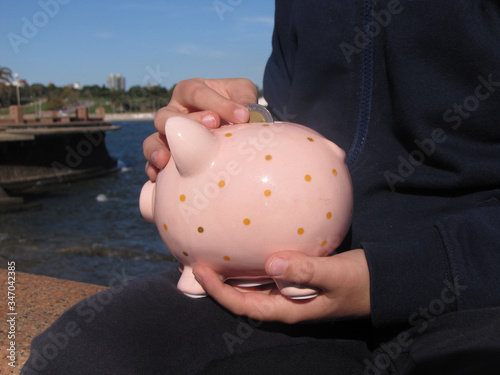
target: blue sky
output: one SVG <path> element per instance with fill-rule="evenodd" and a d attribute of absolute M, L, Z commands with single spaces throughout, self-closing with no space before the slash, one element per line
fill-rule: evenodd
<path fill-rule="evenodd" d="M 262 77 L 266 61 L 271 51 L 271 38 L 273 26 L 274 0 L 131 0 L 127 1 L 111 0 L 1 0 L 0 5 L 0 66 L 10 68 L 30 83 L 55 84 L 59 86 L 79 82 L 84 85 L 105 84 L 109 73 L 120 73 L 127 79 L 127 89 L 134 85 L 159 84 L 168 88 L 183 79 L 194 77 L 214 78 L 247 77 L 262 88 Z"/>

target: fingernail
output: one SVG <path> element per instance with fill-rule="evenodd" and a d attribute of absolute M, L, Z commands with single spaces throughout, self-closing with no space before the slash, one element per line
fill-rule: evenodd
<path fill-rule="evenodd" d="M 158 152 L 156 151 L 151 154 L 151 161 L 154 166 L 159 169 L 160 169 L 159 167 L 156 159 L 158 155 Z"/>
<path fill-rule="evenodd" d="M 284 259 L 280 258 L 274 258 L 271 263 L 269 268 L 270 272 L 270 276 L 278 276 L 282 275 L 285 271 L 286 267 L 286 262 Z"/>
<path fill-rule="evenodd" d="M 206 116 L 202 117 L 201 121 L 204 126 L 211 129 L 216 127 L 216 121 L 214 116 L 212 115 L 204 115 Z"/>
<path fill-rule="evenodd" d="M 234 111 L 234 117 L 238 123 L 243 123 L 248 121 L 248 111 L 244 109 L 240 108 L 239 108 Z"/>

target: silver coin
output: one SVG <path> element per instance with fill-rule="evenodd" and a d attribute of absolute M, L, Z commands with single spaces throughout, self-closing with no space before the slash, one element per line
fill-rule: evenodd
<path fill-rule="evenodd" d="M 251 103 L 246 105 L 250 112 L 250 116 L 249 123 L 264 122 L 273 122 L 273 118 L 270 112 L 263 106 L 255 103 Z"/>

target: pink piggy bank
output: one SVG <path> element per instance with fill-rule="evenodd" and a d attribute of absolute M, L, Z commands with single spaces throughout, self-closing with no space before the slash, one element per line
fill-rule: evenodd
<path fill-rule="evenodd" d="M 300 251 L 311 256 L 327 256 L 341 243 L 350 226 L 353 201 L 352 185 L 343 150 L 320 134 L 304 126 L 285 122 L 226 125 L 210 131 L 198 123 L 184 117 L 172 117 L 166 122 L 165 131 L 172 157 L 164 170 L 160 172 L 155 183 L 149 181 L 144 185 L 140 197 L 140 210 L 145 219 L 155 223 L 166 246 L 182 265 L 182 274 L 177 287 L 190 297 L 201 297 L 207 295 L 192 273 L 192 268 L 199 263 L 207 264 L 225 279 L 241 287 L 259 285 L 274 281 L 265 276 L 264 264 L 269 254 L 284 250 Z M 275 280 L 280 292 L 291 298 L 307 298 L 315 296 L 319 291 L 298 285 Z"/>

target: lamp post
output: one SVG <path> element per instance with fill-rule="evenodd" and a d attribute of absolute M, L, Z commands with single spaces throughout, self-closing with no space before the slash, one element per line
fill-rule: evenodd
<path fill-rule="evenodd" d="M 19 75 L 18 73 L 14 73 L 14 77 L 15 79 L 14 83 L 16 87 L 17 99 L 17 105 L 20 106 L 20 88 Z"/>

